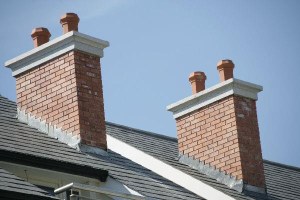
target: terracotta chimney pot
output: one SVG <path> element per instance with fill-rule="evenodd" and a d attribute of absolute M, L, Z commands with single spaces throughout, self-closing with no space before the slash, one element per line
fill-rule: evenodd
<path fill-rule="evenodd" d="M 196 71 L 198 72 L 192 72 L 189 77 L 189 80 L 191 84 L 192 88 L 192 94 L 195 94 L 201 91 L 205 90 L 205 84 L 206 76 L 204 72 Z"/>
<path fill-rule="evenodd" d="M 219 70 L 220 81 L 222 82 L 229 79 L 233 78 L 233 72 L 234 64 L 231 60 L 225 59 L 227 60 L 222 60 L 218 62 L 217 66 L 218 72 Z"/>
<path fill-rule="evenodd" d="M 63 30 L 63 34 L 64 34 L 71 31 L 78 31 L 78 27 L 79 19 L 78 15 L 74 13 L 67 13 L 65 14 L 61 17 L 60 22 L 62 24 Z"/>
<path fill-rule="evenodd" d="M 41 27 L 37 27 L 39 28 L 34 28 L 32 31 L 31 36 L 33 40 L 34 46 L 35 48 L 45 43 L 49 42 L 49 37 L 50 39 L 51 35 L 47 28 Z"/>

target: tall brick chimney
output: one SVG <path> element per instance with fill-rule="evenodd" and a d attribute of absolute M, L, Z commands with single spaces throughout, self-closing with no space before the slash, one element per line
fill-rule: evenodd
<path fill-rule="evenodd" d="M 179 157 L 180 161 L 212 177 L 234 189 L 241 192 L 250 190 L 256 192 L 265 193 L 266 191 L 263 163 L 260 141 L 256 107 L 257 93 L 263 90 L 261 86 L 232 78 L 234 65 L 231 60 L 223 60 L 218 63 L 217 67 L 220 75 L 221 83 L 200 92 L 168 106 L 167 109 L 172 112 L 176 122 L 178 139 Z"/>
<path fill-rule="evenodd" d="M 100 60 L 103 56 L 103 49 L 110 45 L 108 42 L 77 32 L 79 19 L 77 15 L 73 13 L 67 13 L 61 19 L 64 35 L 49 41 L 50 34 L 48 30 L 44 28 L 34 29 L 33 34 L 34 43 L 35 48 L 17 57 L 6 62 L 4 65 L 12 70 L 12 75 L 16 78 L 16 82 L 18 113 L 18 118 L 23 121 L 74 147 L 84 150 L 89 149 L 107 149 L 105 123 L 104 107 L 101 74 Z"/>

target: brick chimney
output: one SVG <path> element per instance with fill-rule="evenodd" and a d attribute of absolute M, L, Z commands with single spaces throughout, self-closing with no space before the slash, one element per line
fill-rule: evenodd
<path fill-rule="evenodd" d="M 250 190 L 256 192 L 265 193 L 266 191 L 263 163 L 260 141 L 256 107 L 257 93 L 263 90 L 261 86 L 233 78 L 233 69 L 234 65 L 231 60 L 223 60 L 218 63 L 217 68 L 219 72 L 221 83 L 200 92 L 168 106 L 167 109 L 172 112 L 176 121 L 180 161 L 196 169 L 241 192 Z"/>
<path fill-rule="evenodd" d="M 100 60 L 103 56 L 103 49 L 109 45 L 108 42 L 77 32 L 79 19 L 77 15 L 73 13 L 67 13 L 60 19 L 63 26 L 64 34 L 61 36 L 49 41 L 50 34 L 48 30 L 44 28 L 35 28 L 32 34 L 35 48 L 13 59 L 6 62 L 4 65 L 12 70 L 12 74 L 16 79 L 17 102 L 18 108 L 18 118 L 23 121 L 74 147 L 84 150 L 90 148 L 107 150 L 103 95 Z"/>

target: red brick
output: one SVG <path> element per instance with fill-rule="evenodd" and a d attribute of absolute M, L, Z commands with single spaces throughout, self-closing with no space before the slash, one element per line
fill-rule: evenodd
<path fill-rule="evenodd" d="M 102 86 L 100 72 L 99 57 L 86 55 L 81 52 L 70 52 L 52 60 L 33 69 L 29 72 L 17 77 L 17 101 L 19 106 L 28 111 L 32 111 L 38 116 L 40 116 L 47 121 L 62 127 L 61 128 L 74 134 L 81 134 L 79 131 L 79 126 L 83 123 L 89 123 L 89 126 L 84 127 L 88 129 L 95 141 L 89 141 L 90 144 L 101 145 L 100 147 L 106 149 L 105 134 L 102 134 L 102 138 L 98 136 L 99 130 L 105 133 L 105 122 L 103 102 Z M 90 87 L 91 92 L 87 90 L 83 93 L 77 92 L 76 83 L 86 82 Z M 89 117 L 94 120 L 79 120 L 79 110 L 89 110 L 84 117 Z M 93 101 L 92 106 L 88 103 L 88 107 L 79 105 L 80 99 L 85 100 L 91 99 Z M 37 102 L 37 103 L 28 101 L 27 98 Z M 94 92 L 97 93 L 97 98 L 94 98 Z M 74 59 L 78 59 L 80 62 L 74 62 Z M 81 76 L 75 76 L 75 73 L 81 74 Z M 92 80 L 88 75 L 95 77 Z M 84 78 L 82 74 L 88 74 Z M 81 67 L 83 66 L 91 66 L 89 67 Z M 188 128 L 192 130 L 192 126 Z M 83 139 L 86 136 L 82 135 Z"/>
<path fill-rule="evenodd" d="M 181 117 L 181 120 L 177 120 L 177 129 L 181 133 L 177 135 L 185 135 L 185 144 L 188 144 L 190 139 L 193 142 L 199 141 L 197 145 L 180 145 L 181 139 L 179 142 L 179 146 L 181 146 L 181 151 L 189 151 L 188 148 L 192 148 L 198 151 L 193 151 L 192 155 L 195 159 L 199 159 L 214 166 L 218 169 L 224 170 L 227 173 L 235 176 L 238 178 L 243 177 L 248 179 L 247 181 L 257 185 L 259 179 L 256 180 L 249 175 L 243 175 L 240 163 L 244 162 L 246 163 L 252 160 L 252 164 L 258 162 L 250 156 L 253 154 L 261 154 L 261 149 L 256 147 L 256 146 L 260 147 L 257 119 L 255 105 L 255 101 L 240 97 L 230 96 L 209 105 L 183 117 Z M 263 166 L 260 168 L 252 168 L 248 165 L 245 164 L 247 171 L 251 171 L 253 173 L 263 174 Z M 253 115 L 244 112 L 241 101 L 249 107 L 253 108 Z M 245 119 L 236 117 L 236 112 L 247 117 L 247 122 Z M 259 185 L 264 182 L 264 177 L 260 181 Z M 198 129 L 191 127 L 191 124 L 196 126 Z M 194 133 L 200 134 L 195 137 Z M 186 131 L 191 129 L 193 131 Z M 191 119 L 195 119 L 192 122 Z"/>

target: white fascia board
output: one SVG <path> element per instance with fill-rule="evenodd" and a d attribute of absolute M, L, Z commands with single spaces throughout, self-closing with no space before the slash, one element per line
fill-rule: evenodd
<path fill-rule="evenodd" d="M 233 200 L 235 199 L 214 188 L 191 176 L 169 165 L 154 157 L 149 155 L 142 151 L 125 143 L 125 142 L 119 140 L 107 134 L 107 140 L 108 148 L 113 151 L 146 168 L 171 181 L 192 192 L 208 200 L 214 200 L 218 199 L 227 200 Z"/>
<path fill-rule="evenodd" d="M 15 76 L 21 73 L 33 68 L 54 58 L 68 52 L 72 50 L 77 50 L 101 57 L 103 57 L 103 49 L 109 46 L 109 42 L 92 37 L 75 31 L 71 31 L 40 46 L 35 48 L 12 59 L 5 62 L 5 67 L 12 69 L 12 75 Z"/>
<path fill-rule="evenodd" d="M 257 93 L 263 90 L 262 86 L 247 82 L 237 79 L 232 78 L 222 82 L 216 85 L 205 90 L 183 99 L 175 103 L 171 104 L 167 106 L 167 110 L 173 112 L 173 116 L 175 119 L 212 103 L 231 95 L 236 95 L 246 97 L 257 101 Z"/>
<path fill-rule="evenodd" d="M 118 188 L 108 189 L 102 188 L 104 187 L 99 187 L 90 185 L 73 182 L 69 184 L 68 184 L 54 190 L 55 195 L 56 194 L 59 194 L 71 189 L 77 189 L 86 191 L 91 192 L 93 192 L 110 196 L 111 196 L 115 197 L 112 199 L 117 200 L 122 200 L 126 199 L 137 200 L 144 200 L 145 198 L 145 197 L 138 195 L 126 193 L 119 191 Z"/>
<path fill-rule="evenodd" d="M 27 176 L 24 172 L 25 171 L 30 174 L 28 178 L 32 184 L 37 184 L 37 181 L 49 187 L 58 186 L 62 186 L 61 183 L 66 182 L 72 182 L 85 183 L 91 186 L 95 186 L 99 190 L 103 189 L 103 191 L 109 191 L 116 196 L 127 197 L 125 196 L 133 197 L 128 199 L 145 199 L 145 197 L 136 191 L 131 189 L 127 186 L 112 177 L 108 176 L 105 182 L 101 182 L 97 179 L 89 178 L 79 175 L 68 174 L 68 173 L 34 167 L 2 161 L 0 161 L 0 167 L 14 174 L 19 177 L 24 179 L 25 174 Z M 115 197 L 114 200 L 123 200 L 124 198 Z"/>

